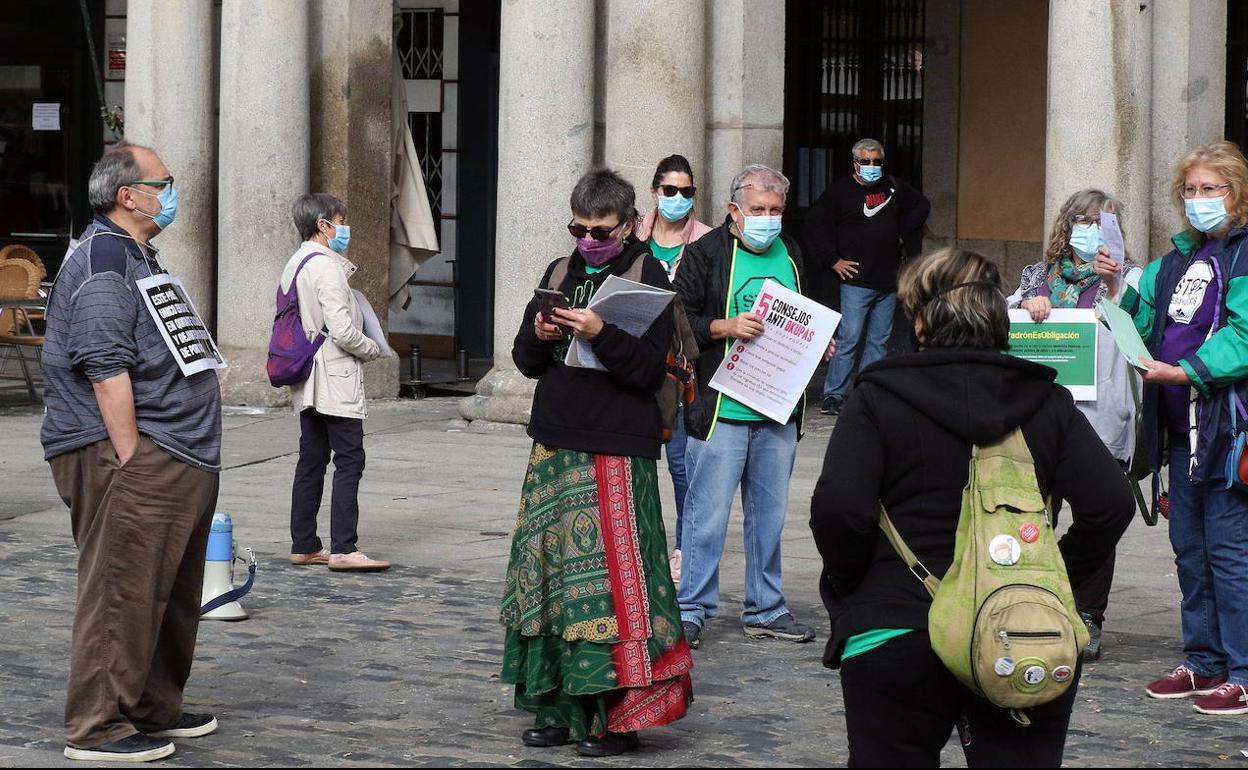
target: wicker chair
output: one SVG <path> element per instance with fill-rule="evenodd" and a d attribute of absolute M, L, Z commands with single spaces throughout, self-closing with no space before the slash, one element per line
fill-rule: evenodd
<path fill-rule="evenodd" d="M 7 260 L 20 260 L 28 262 L 35 266 L 38 273 L 38 280 L 41 282 L 47 279 L 47 272 L 46 267 L 36 252 L 28 247 L 20 244 L 12 244 L 0 249 L 0 262 Z"/>
<path fill-rule="evenodd" d="M 16 354 L 28 392 L 33 401 L 40 400 L 34 384 L 25 350 L 31 349 L 35 350 L 34 363 L 38 363 L 44 341 L 44 336 L 35 334 L 31 319 L 31 312 L 24 309 L 7 309 L 0 312 L 0 374 L 12 351 Z M 0 299 L 11 300 L 29 300 L 32 305 L 40 304 L 39 294 L 40 274 L 35 265 L 23 259 L 0 260 Z"/>

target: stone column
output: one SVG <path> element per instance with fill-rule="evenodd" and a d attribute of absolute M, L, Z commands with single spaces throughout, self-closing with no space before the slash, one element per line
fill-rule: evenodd
<path fill-rule="evenodd" d="M 388 327 L 387 294 L 389 268 L 392 93 L 393 7 L 391 0 L 315 0 L 311 5 L 310 34 L 310 189 L 336 195 L 347 203 L 352 236 L 348 257 L 359 269 L 350 282 L 367 296 L 383 325 Z M 383 358 L 365 365 L 365 390 L 368 397 L 395 397 L 398 392 L 398 358 Z"/>
<path fill-rule="evenodd" d="M 174 176 L 179 195 L 179 210 L 176 222 L 154 239 L 165 267 L 183 280 L 205 322 L 212 326 L 215 312 L 216 256 L 216 203 L 215 26 L 213 0 L 189 0 L 175 4 L 153 0 L 131 0 L 127 20 L 128 55 L 125 92 L 126 140 L 154 148 Z"/>
<path fill-rule="evenodd" d="M 605 123 L 605 165 L 619 172 L 637 188 L 639 207 L 643 211 L 651 207 L 649 189 L 657 161 L 676 152 L 689 159 L 700 187 L 708 181 L 705 165 L 705 0 L 616 0 L 609 4 L 607 27 L 607 71 Z"/>
<path fill-rule="evenodd" d="M 702 217 L 711 224 L 719 224 L 725 215 L 731 180 L 746 164 L 759 163 L 782 169 L 784 140 L 785 41 L 785 0 L 716 0 L 707 6 L 707 25 L 710 32 L 710 53 L 707 74 L 707 134 L 708 172 L 700 172 Z"/>
<path fill-rule="evenodd" d="M 1149 206 L 1153 187 L 1151 177 L 1151 95 L 1153 12 L 1150 5 L 1131 0 L 1107 0 L 1091 3 L 1080 0 L 1049 0 L 1048 109 L 1046 148 L 1045 231 L 1036 235 L 1042 241 L 1066 197 L 1083 188 L 1097 187 L 1117 196 L 1125 205 L 1124 227 L 1128 252 L 1138 258 L 1149 253 Z"/>
<path fill-rule="evenodd" d="M 478 384 L 477 394 L 461 402 L 460 412 L 466 419 L 527 423 L 534 384 L 516 371 L 510 352 L 524 309 L 550 260 L 569 254 L 574 245 L 564 228 L 570 217 L 568 199 L 576 180 L 589 168 L 593 153 L 594 47 L 594 0 L 530 0 L 503 3 L 500 36 L 499 138 L 495 295 L 494 369 Z"/>
<path fill-rule="evenodd" d="M 1141 261 L 1162 256 L 1172 248 L 1170 238 L 1188 224 L 1170 196 L 1176 163 L 1193 147 L 1223 138 L 1225 122 L 1227 4 L 1219 0 L 1156 0 L 1152 5 L 1154 15 L 1152 54 L 1155 65 L 1152 83 L 1153 116 L 1152 127 L 1152 219 L 1150 249 L 1146 254 L 1137 255 Z"/>
<path fill-rule="evenodd" d="M 218 241 L 219 249 L 217 313 L 218 342 L 231 367 L 223 372 L 222 385 L 225 404 L 276 404 L 288 399 L 288 393 L 270 387 L 264 370 L 276 289 L 283 267 L 300 242 L 291 220 L 292 201 L 309 189 L 309 4 L 284 0 L 224 0 L 222 4 Z"/>

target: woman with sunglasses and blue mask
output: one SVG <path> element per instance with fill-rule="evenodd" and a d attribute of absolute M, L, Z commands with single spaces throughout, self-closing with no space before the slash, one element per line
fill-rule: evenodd
<path fill-rule="evenodd" d="M 1173 239 L 1176 249 L 1146 267 L 1137 292 L 1129 290 L 1121 305 L 1134 315 L 1137 327 L 1155 360 L 1146 360 L 1143 418 L 1153 472 L 1169 462 L 1169 531 L 1182 597 L 1183 662 L 1170 673 L 1146 686 L 1147 695 L 1161 699 L 1195 698 L 1194 709 L 1202 714 L 1248 715 L 1248 495 L 1230 481 L 1226 465 L 1234 433 L 1244 429 L 1248 396 L 1248 161 L 1234 143 L 1221 141 L 1195 148 L 1178 165 L 1173 194 L 1191 226 Z"/>
<path fill-rule="evenodd" d="M 637 229 L 637 239 L 647 242 L 651 252 L 667 269 L 670 280 L 674 281 L 686 246 L 710 232 L 711 228 L 697 219 L 694 210 L 696 189 L 690 163 L 684 156 L 676 154 L 663 159 L 656 168 L 651 189 L 656 206 L 642 218 Z M 665 450 L 669 472 L 673 481 L 676 508 L 675 547 L 670 559 L 673 580 L 679 583 L 681 564 L 681 526 L 685 498 L 688 487 L 686 460 L 687 435 L 682 414 L 677 417 L 673 432 Z"/>
<path fill-rule="evenodd" d="M 501 681 L 515 685 L 515 706 L 535 714 L 535 725 L 520 736 L 525 746 L 551 748 L 578 741 L 577 753 L 599 758 L 639 750 L 638 730 L 667 724 L 681 718 L 691 697 L 691 655 L 684 637 L 669 568 L 657 473 L 663 426 L 655 394 L 667 375 L 666 361 L 674 330 L 673 311 L 669 306 L 639 338 L 605 321 L 587 305 L 610 276 L 635 278 L 648 285 L 671 290 L 665 269 L 633 234 L 636 218 L 633 186 L 611 171 L 599 169 L 583 176 L 571 195 L 572 218 L 567 229 L 576 240 L 571 255 L 551 261 L 537 287 L 562 293 L 562 303 L 536 298 L 527 307 L 511 353 L 519 372 L 537 381 L 527 433 L 534 441 L 525 477 L 501 609 L 505 635 Z M 564 359 L 573 337 L 588 342 L 604 370 L 568 366 Z"/>
<path fill-rule="evenodd" d="M 1009 299 L 1010 308 L 1023 307 L 1037 323 L 1047 320 L 1053 308 L 1091 309 L 1101 297 L 1117 303 L 1126 286 L 1136 286 L 1143 271 L 1126 256 L 1120 271 L 1110 254 L 1103 237 L 1101 217 L 1104 212 L 1122 218 L 1121 202 L 1101 190 L 1087 189 L 1072 194 L 1064 203 L 1052 227 L 1044 260 L 1024 268 L 1018 290 Z M 1136 415 L 1134 391 L 1138 393 L 1139 379 L 1119 352 L 1111 334 L 1098 335 L 1097 378 L 1097 399 L 1075 403 L 1124 470 L 1131 461 L 1136 449 L 1135 421 Z M 1110 557 L 1082 582 L 1075 596 L 1077 605 L 1092 638 L 1085 651 L 1085 661 L 1100 658 L 1104 620 L 1115 571 L 1115 556 L 1111 550 Z M 1062 507 L 1059 499 L 1053 513 Z"/>

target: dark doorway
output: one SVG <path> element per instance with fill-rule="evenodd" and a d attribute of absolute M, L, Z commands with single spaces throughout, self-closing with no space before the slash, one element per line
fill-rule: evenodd
<path fill-rule="evenodd" d="M 1225 132 L 1226 138 L 1237 143 L 1241 148 L 1248 149 L 1248 0 L 1228 0 L 1226 103 L 1227 110 Z"/>
<path fill-rule="evenodd" d="M 786 0 L 786 83 L 784 168 L 792 183 L 785 223 L 791 232 L 800 233 L 807 210 L 833 181 L 852 172 L 851 149 L 856 141 L 869 136 L 886 145 L 886 173 L 895 175 L 922 189 L 923 60 L 925 28 L 925 0 Z M 806 255 L 810 291 L 823 303 L 839 309 L 839 279 L 822 265 L 818 255 Z"/>
<path fill-rule="evenodd" d="M 88 55 L 80 0 L 12 0 L 5 4 L 5 21 L 0 27 L 0 247 L 18 242 L 37 251 L 51 275 L 58 269 L 71 237 L 83 229 L 91 217 L 85 189 L 93 162 L 103 151 L 104 135 L 94 73 Z M 104 0 L 87 0 L 96 54 L 104 55 Z"/>

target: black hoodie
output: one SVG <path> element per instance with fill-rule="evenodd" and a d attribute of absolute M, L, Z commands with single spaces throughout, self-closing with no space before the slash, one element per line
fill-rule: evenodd
<path fill-rule="evenodd" d="M 858 633 L 879 628 L 926 629 L 931 599 L 920 582 L 904 565 L 876 524 L 881 500 L 907 544 L 933 574 L 942 577 L 952 563 L 962 492 L 967 482 L 972 445 L 995 442 L 1020 425 L 1035 462 L 1041 492 L 1068 501 L 1074 520 L 1060 544 L 1073 586 L 1077 586 L 1111 554 L 1134 512 L 1133 498 L 1120 467 L 1049 368 L 991 351 L 935 349 L 884 360 L 865 369 L 838 419 L 812 501 L 811 526 L 824 566 L 820 589 L 833 626 L 824 664 L 837 667 L 845 640 Z"/>
<path fill-rule="evenodd" d="M 674 317 L 670 304 L 640 339 L 608 323 L 591 343 L 594 353 L 609 371 L 569 367 L 562 362 L 570 339 L 548 343 L 538 339 L 533 326 L 538 303 L 529 301 L 511 352 L 518 369 L 527 377 L 538 380 L 527 434 L 533 439 L 557 448 L 600 454 L 660 458 L 662 424 L 655 393 L 666 377 L 666 361 L 674 331 Z M 566 277 L 559 288 L 575 308 L 584 308 L 610 274 L 623 277 L 635 260 L 644 259 L 641 282 L 670 291 L 671 287 L 663 264 L 653 258 L 645 244 L 630 239 L 622 252 L 598 273 L 588 274 L 583 257 L 576 251 L 572 252 Z M 546 288 L 558 259 L 549 264 L 539 285 Z"/>

